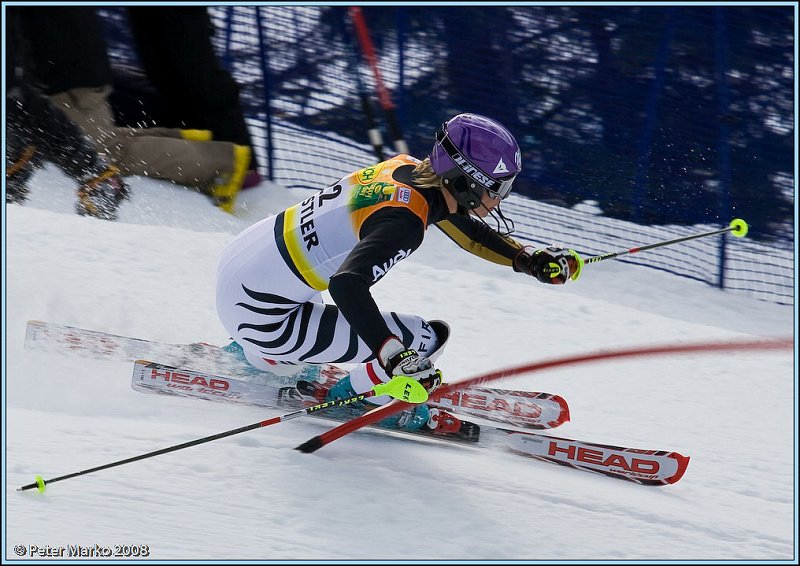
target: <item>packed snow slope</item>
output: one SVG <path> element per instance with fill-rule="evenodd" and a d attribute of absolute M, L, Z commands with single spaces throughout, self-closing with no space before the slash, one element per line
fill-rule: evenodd
<path fill-rule="evenodd" d="M 73 185 L 59 173 L 49 168 L 37 175 L 29 204 L 6 206 L 5 427 L 4 560 L 23 560 L 14 551 L 72 545 L 147 545 L 152 560 L 367 560 L 376 561 L 467 560 L 580 561 L 749 560 L 790 561 L 796 558 L 796 398 L 793 351 L 755 352 L 640 358 L 542 372 L 499 382 L 498 386 L 559 393 L 570 403 L 572 421 L 551 432 L 555 435 L 645 449 L 675 450 L 692 458 L 683 480 L 667 487 L 645 487 L 496 451 L 410 440 L 391 435 L 357 432 L 310 455 L 292 448 L 334 425 L 330 421 L 305 418 L 53 484 L 44 493 L 15 491 L 39 474 L 48 479 L 257 422 L 281 411 L 141 394 L 130 389 L 131 364 L 25 351 L 23 344 L 26 321 L 36 319 L 170 343 L 203 341 L 224 344 L 228 337 L 215 316 L 215 261 L 232 236 L 259 219 L 309 195 L 266 183 L 243 194 L 234 216 L 223 214 L 199 193 L 149 179 L 131 179 L 133 195 L 116 223 L 73 215 Z M 439 364 L 449 382 L 491 370 L 561 356 L 644 345 L 793 335 L 793 309 L 614 260 L 588 266 L 577 282 L 552 287 L 462 252 L 433 228 L 420 249 L 372 289 L 380 307 L 450 322 L 453 338 Z"/>

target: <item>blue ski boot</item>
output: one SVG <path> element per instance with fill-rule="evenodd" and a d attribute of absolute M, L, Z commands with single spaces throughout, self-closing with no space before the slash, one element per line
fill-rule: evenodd
<path fill-rule="evenodd" d="M 421 403 L 411 408 L 401 411 L 379 422 L 378 425 L 385 428 L 397 429 L 414 432 L 419 430 L 426 426 L 430 418 L 430 409 L 425 403 Z"/>
<path fill-rule="evenodd" d="M 232 341 L 231 343 L 221 348 L 221 350 L 230 354 L 238 360 L 242 362 L 247 363 L 242 346 L 236 341 Z"/>
<path fill-rule="evenodd" d="M 406 409 L 381 421 L 376 425 L 390 429 L 398 429 L 410 431 L 416 431 L 426 425 L 430 417 L 430 411 L 427 405 L 420 404 L 411 409 Z M 346 399 L 357 395 L 350 383 L 349 374 L 337 382 L 328 392 L 325 401 Z M 377 406 L 364 402 L 357 402 L 346 405 L 351 415 L 357 416 Z"/>
<path fill-rule="evenodd" d="M 351 385 L 349 373 L 332 386 L 328 391 L 325 398 L 326 401 L 342 400 L 356 396 L 357 394 Z M 361 414 L 370 408 L 363 402 L 354 402 L 345 406 L 349 409 L 352 409 L 351 413 Z"/>

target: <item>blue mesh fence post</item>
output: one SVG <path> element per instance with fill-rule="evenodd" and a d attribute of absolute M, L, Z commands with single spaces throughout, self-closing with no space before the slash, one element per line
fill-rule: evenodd
<path fill-rule="evenodd" d="M 714 11 L 714 32 L 716 79 L 718 95 L 719 126 L 718 137 L 718 163 L 719 217 L 723 220 L 732 216 L 730 198 L 731 165 L 729 136 L 730 132 L 727 118 L 729 111 L 730 94 L 726 78 L 728 69 L 727 34 L 723 12 L 718 6 Z M 719 249 L 719 269 L 717 282 L 718 288 L 725 288 L 726 251 L 727 237 L 720 238 Z"/>
<path fill-rule="evenodd" d="M 402 124 L 406 125 L 406 118 L 404 100 L 404 82 L 405 60 L 405 48 L 404 43 L 406 28 L 406 13 L 404 7 L 397 7 L 395 20 L 397 37 L 398 63 L 398 82 L 395 93 L 395 98 L 397 106 L 398 121 Z M 403 131 L 408 130 L 404 126 Z"/>
<path fill-rule="evenodd" d="M 271 97 L 271 75 L 269 64 L 267 39 L 265 35 L 262 18 L 261 7 L 256 7 L 255 15 L 258 39 L 260 63 L 262 71 L 263 97 L 263 101 L 267 139 L 266 147 L 267 159 L 267 178 L 274 181 L 274 144 L 272 128 Z"/>
<path fill-rule="evenodd" d="M 232 17 L 235 7 L 226 7 L 224 10 L 224 22 L 223 26 L 224 30 L 224 34 L 223 51 L 221 55 L 224 67 L 233 73 L 233 63 L 231 55 L 232 25 Z"/>

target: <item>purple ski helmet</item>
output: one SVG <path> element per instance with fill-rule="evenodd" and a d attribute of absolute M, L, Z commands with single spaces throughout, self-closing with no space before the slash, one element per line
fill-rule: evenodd
<path fill-rule="evenodd" d="M 515 139 L 508 129 L 493 119 L 478 114 L 464 113 L 455 116 L 443 124 L 436 134 L 436 140 L 430 158 L 433 169 L 442 179 L 443 184 L 452 194 L 460 205 L 470 210 L 477 208 L 480 204 L 484 189 L 492 196 L 504 199 L 509 195 L 514 179 L 521 169 L 521 151 Z"/>

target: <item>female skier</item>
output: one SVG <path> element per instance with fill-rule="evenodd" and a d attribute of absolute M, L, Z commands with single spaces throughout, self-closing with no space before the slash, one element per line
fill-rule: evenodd
<path fill-rule="evenodd" d="M 478 256 L 556 285 L 578 277 L 583 262 L 575 251 L 556 247 L 532 250 L 509 237 L 514 225 L 500 211 L 499 202 L 508 196 L 521 166 L 521 151 L 513 135 L 498 122 L 478 114 L 460 114 L 445 122 L 437 133 L 431 155 L 422 161 L 403 154 L 350 174 L 294 206 L 258 222 L 238 235 L 222 254 L 217 271 L 217 310 L 222 323 L 251 365 L 266 370 L 276 362 L 360 364 L 328 391 L 328 399 L 350 398 L 398 375 L 414 377 L 431 392 L 441 383 L 441 373 L 433 366 L 448 339 L 449 327 L 442 321 L 428 321 L 419 316 L 380 311 L 369 291 L 396 264 L 419 248 L 428 226 L 434 225 L 462 248 Z M 436 413 L 423 404 L 382 424 L 405 429 L 437 428 Z M 327 289 L 335 304 L 324 304 L 320 293 Z M 386 403 L 388 396 L 369 398 L 376 404 Z M 485 222 L 487 217 L 494 218 L 494 229 Z"/>

